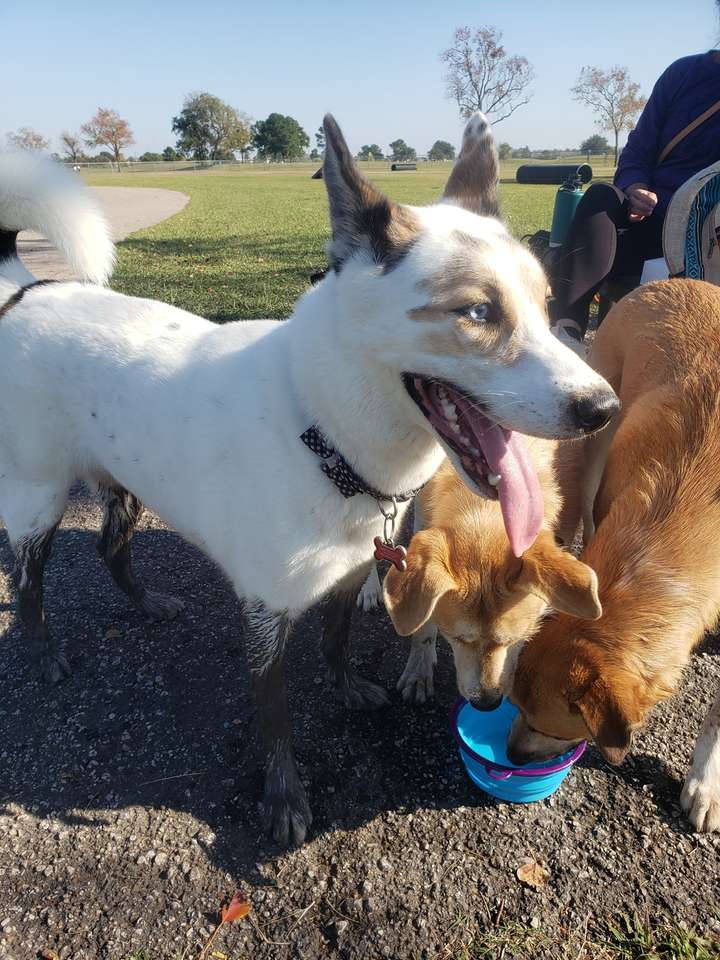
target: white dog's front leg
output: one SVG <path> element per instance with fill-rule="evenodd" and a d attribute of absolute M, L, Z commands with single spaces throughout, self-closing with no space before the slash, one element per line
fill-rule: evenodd
<path fill-rule="evenodd" d="M 358 608 L 366 612 L 379 606 L 383 603 L 382 589 L 376 565 L 373 566 L 358 595 L 356 603 Z"/>
<path fill-rule="evenodd" d="M 720 830 L 720 692 L 709 710 L 702 727 L 697 742 L 691 767 L 686 778 L 681 797 L 681 804 L 695 829 L 702 832 L 711 832 Z"/>
<path fill-rule="evenodd" d="M 403 699 L 407 702 L 422 704 L 434 696 L 434 669 L 437 662 L 436 644 L 437 630 L 432 621 L 428 621 L 422 628 L 412 635 L 410 652 L 406 666 L 397 684 L 397 689 L 402 692 Z"/>

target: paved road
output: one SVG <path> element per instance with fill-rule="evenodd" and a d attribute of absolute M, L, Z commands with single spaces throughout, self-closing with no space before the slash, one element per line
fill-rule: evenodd
<path fill-rule="evenodd" d="M 181 211 L 190 198 L 181 192 L 164 189 L 121 187 L 97 187 L 92 188 L 110 224 L 113 238 L 117 242 L 134 232 L 154 225 Z M 39 279 L 73 279 L 75 275 L 61 254 L 45 239 L 39 234 L 27 231 L 20 235 L 18 245 L 20 255 L 30 271 Z"/>

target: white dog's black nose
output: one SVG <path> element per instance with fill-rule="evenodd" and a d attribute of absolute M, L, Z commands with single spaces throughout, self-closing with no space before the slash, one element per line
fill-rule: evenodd
<path fill-rule="evenodd" d="M 613 391 L 603 391 L 588 395 L 575 400 L 572 406 L 572 414 L 577 426 L 584 432 L 589 433 L 603 428 L 620 409 L 620 401 Z"/>

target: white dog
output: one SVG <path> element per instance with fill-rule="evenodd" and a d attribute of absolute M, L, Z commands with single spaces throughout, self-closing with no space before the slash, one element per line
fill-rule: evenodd
<path fill-rule="evenodd" d="M 516 430 L 554 438 L 578 436 L 603 426 L 618 407 L 611 387 L 550 335 L 545 309 L 546 281 L 538 264 L 497 219 L 497 161 L 489 127 L 480 114 L 467 125 L 463 148 L 441 203 L 422 208 L 395 205 L 359 174 L 336 123 L 327 116 L 324 173 L 332 220 L 331 273 L 302 297 L 289 321 L 215 324 L 159 302 L 120 295 L 98 285 L 74 282 L 18 286 L 27 280 L 15 256 L 14 232 L 27 226 L 40 230 L 61 246 L 87 277 L 101 281 L 110 271 L 111 247 L 79 184 L 58 170 L 0 157 L 0 424 L 0 509 L 17 556 L 20 616 L 48 677 L 57 680 L 68 667 L 60 647 L 45 628 L 42 607 L 42 570 L 72 482 L 79 476 L 97 485 L 107 508 L 99 548 L 117 584 L 152 616 L 173 616 L 180 604 L 148 590 L 135 580 L 130 563 L 130 538 L 145 502 L 219 563 L 245 604 L 247 650 L 268 760 L 265 795 L 268 828 L 279 842 L 302 842 L 312 818 L 293 756 L 284 677 L 285 645 L 292 621 L 329 593 L 322 644 L 335 684 L 349 706 L 378 706 L 385 692 L 354 673 L 347 644 L 351 608 L 372 563 L 373 539 L 393 530 L 382 514 L 402 513 L 407 499 L 431 477 L 446 452 L 474 490 L 501 499 L 511 541 L 519 551 L 538 531 L 537 479 Z"/>

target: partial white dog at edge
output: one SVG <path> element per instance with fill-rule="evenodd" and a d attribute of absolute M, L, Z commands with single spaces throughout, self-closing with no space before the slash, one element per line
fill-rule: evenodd
<path fill-rule="evenodd" d="M 385 703 L 385 691 L 359 676 L 349 662 L 348 638 L 351 610 L 372 563 L 373 538 L 383 534 L 382 508 L 425 484 L 446 453 L 475 491 L 501 499 L 510 537 L 520 551 L 538 521 L 537 484 L 517 431 L 555 438 L 580 436 L 603 426 L 618 407 L 610 386 L 550 334 L 545 307 L 547 284 L 539 264 L 498 220 L 497 157 L 487 121 L 478 114 L 467 124 L 461 153 L 440 203 L 424 208 L 401 206 L 387 199 L 360 175 L 335 120 L 327 116 L 324 170 L 332 227 L 329 275 L 299 300 L 289 320 L 215 324 L 163 303 L 120 295 L 94 283 L 64 282 L 33 286 L 15 254 L 15 231 L 37 229 L 58 245 L 86 279 L 101 283 L 110 273 L 113 254 L 105 226 L 79 181 L 51 163 L 0 155 L 0 510 L 17 556 L 20 619 L 46 675 L 56 680 L 69 668 L 61 645 L 45 626 L 41 602 L 43 566 L 73 482 L 81 477 L 98 488 L 106 507 L 100 547 L 114 580 L 143 609 L 155 616 L 173 616 L 181 605 L 138 584 L 130 564 L 130 539 L 144 502 L 218 563 L 244 602 L 246 646 L 268 764 L 265 791 L 267 826 L 277 842 L 302 842 L 312 818 L 294 760 L 284 678 L 284 655 L 291 623 L 319 599 L 327 597 L 321 645 L 339 694 L 350 707 L 371 707 Z M 299 438 L 312 426 L 364 488 L 347 498 L 322 468 L 329 464 Z"/>

